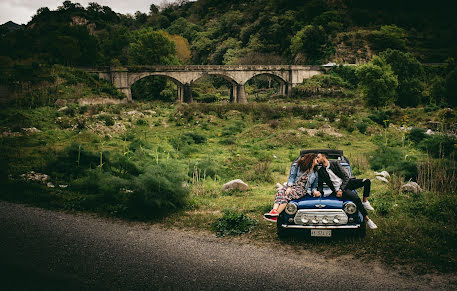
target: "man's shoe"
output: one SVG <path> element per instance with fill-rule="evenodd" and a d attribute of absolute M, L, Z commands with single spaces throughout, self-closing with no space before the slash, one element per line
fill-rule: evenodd
<path fill-rule="evenodd" d="M 265 215 L 264 214 L 264 219 L 268 221 L 276 223 L 278 218 L 279 217 L 268 217 Z"/>
<path fill-rule="evenodd" d="M 279 216 L 279 214 L 276 209 L 272 209 L 269 213 L 265 213 L 264 216 L 269 217 L 275 217 Z"/>
<path fill-rule="evenodd" d="M 372 229 L 377 229 L 377 226 L 370 218 L 366 223 L 369 228 Z"/>
<path fill-rule="evenodd" d="M 362 202 L 362 204 L 366 210 L 368 210 L 373 211 L 374 209 L 371 205 L 369 201 L 365 201 L 367 202 Z"/>

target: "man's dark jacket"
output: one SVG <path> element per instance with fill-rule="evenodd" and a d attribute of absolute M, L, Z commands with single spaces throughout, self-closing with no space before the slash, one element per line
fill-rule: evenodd
<path fill-rule="evenodd" d="M 342 179 L 342 183 L 340 187 L 341 191 L 345 191 L 349 180 L 349 177 L 346 172 L 338 161 L 329 161 L 330 168 L 338 177 Z M 318 171 L 318 191 L 323 194 L 323 183 L 325 182 L 330 189 L 331 189 L 334 194 L 336 194 L 336 189 L 335 189 L 327 171 L 325 167 L 323 166 L 322 165 Z"/>

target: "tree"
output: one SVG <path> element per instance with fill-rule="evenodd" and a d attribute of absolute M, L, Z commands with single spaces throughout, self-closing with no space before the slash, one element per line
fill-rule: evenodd
<path fill-rule="evenodd" d="M 456 67 L 448 74 L 447 75 L 445 81 L 445 94 L 446 100 L 449 105 L 454 107 L 457 106 L 457 67 Z"/>
<path fill-rule="evenodd" d="M 176 51 L 175 43 L 166 37 L 165 33 L 146 28 L 138 31 L 135 35 L 135 42 L 130 43 L 128 52 L 130 64 L 141 65 L 174 65 L 179 63 L 179 62 L 175 55 Z"/>
<path fill-rule="evenodd" d="M 393 49 L 404 50 L 406 46 L 406 33 L 404 29 L 400 28 L 395 25 L 385 25 L 380 27 L 380 31 L 374 31 L 369 35 L 368 39 L 370 42 L 373 50 L 377 52 L 385 50 L 389 48 Z"/>
<path fill-rule="evenodd" d="M 398 80 L 391 67 L 382 59 L 376 56 L 370 63 L 357 67 L 356 74 L 360 81 L 359 84 L 363 92 L 364 97 L 368 106 L 380 107 L 388 105 L 393 103 L 395 99 L 396 89 L 398 85 Z"/>
<path fill-rule="evenodd" d="M 292 39 L 290 49 L 292 53 L 296 59 L 302 59 L 301 63 L 308 64 L 319 64 L 324 56 L 324 47 L 327 41 L 327 37 L 325 31 L 322 26 L 307 25 L 296 34 Z"/>
<path fill-rule="evenodd" d="M 398 106 L 405 107 L 410 106 L 415 107 L 419 104 L 424 88 L 423 79 L 424 81 L 424 70 L 422 64 L 410 53 L 404 53 L 398 50 L 387 49 L 379 54 L 379 57 L 383 59 L 386 63 L 390 65 L 398 79 L 397 98 L 395 102 Z"/>

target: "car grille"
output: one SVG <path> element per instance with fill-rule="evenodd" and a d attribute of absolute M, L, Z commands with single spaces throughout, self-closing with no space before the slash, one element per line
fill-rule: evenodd
<path fill-rule="evenodd" d="M 302 225 L 344 225 L 348 223 L 348 218 L 346 214 L 343 210 L 339 209 L 301 209 L 297 211 L 294 220 L 295 224 Z"/>

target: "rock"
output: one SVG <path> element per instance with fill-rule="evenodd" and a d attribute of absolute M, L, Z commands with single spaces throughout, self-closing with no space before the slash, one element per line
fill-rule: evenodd
<path fill-rule="evenodd" d="M 67 188 L 69 186 L 67 185 L 59 185 L 60 188 Z"/>
<path fill-rule="evenodd" d="M 134 111 L 130 111 L 123 113 L 126 115 L 131 115 L 136 116 L 134 115 L 143 116 L 145 115 L 143 113 L 136 110 L 132 110 Z"/>
<path fill-rule="evenodd" d="M 65 106 L 60 108 L 56 111 L 60 112 L 64 111 L 68 109 L 68 106 Z"/>
<path fill-rule="evenodd" d="M 404 192 L 418 193 L 422 191 L 421 187 L 415 182 L 409 181 L 409 182 L 401 186 L 400 189 L 403 193 Z"/>
<path fill-rule="evenodd" d="M 386 179 L 390 178 L 390 174 L 386 171 L 381 171 L 383 172 L 375 172 L 376 177 L 377 176 L 380 176 L 386 178 Z"/>
<path fill-rule="evenodd" d="M 40 132 L 42 131 L 34 127 L 30 128 L 22 128 L 22 132 L 23 131 L 27 134 L 31 134 Z"/>
<path fill-rule="evenodd" d="M 145 113 L 152 115 L 156 114 L 156 111 L 150 110 L 144 110 L 144 114 Z"/>
<path fill-rule="evenodd" d="M 427 129 L 427 132 L 426 130 L 425 134 L 430 135 L 434 134 L 434 133 L 431 129 Z"/>
<path fill-rule="evenodd" d="M 390 182 L 384 177 L 380 176 L 376 176 L 376 180 L 377 179 L 386 183 Z"/>
<path fill-rule="evenodd" d="M 236 179 L 227 183 L 222 186 L 222 191 L 237 190 L 246 191 L 249 187 L 247 184 L 240 179 Z"/>
<path fill-rule="evenodd" d="M 49 181 L 46 185 L 48 186 L 46 187 L 54 188 L 55 186 L 50 182 Z"/>

